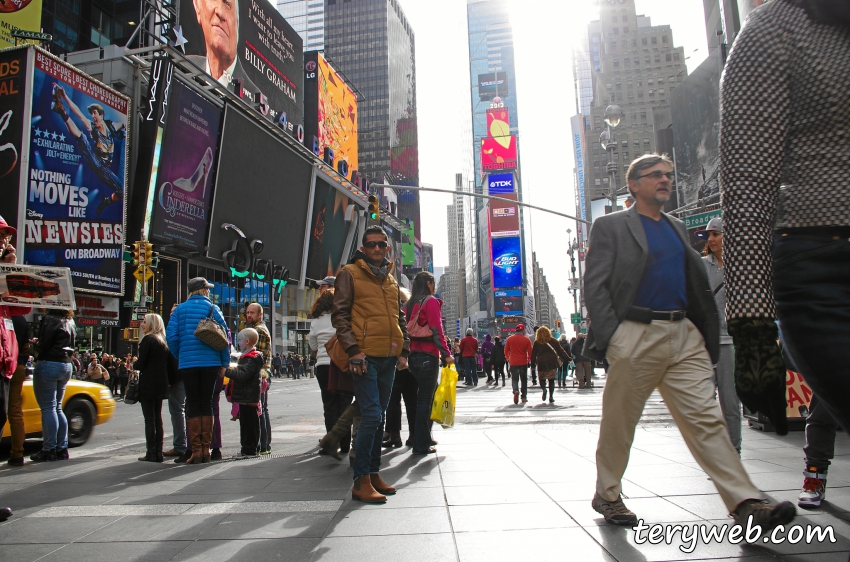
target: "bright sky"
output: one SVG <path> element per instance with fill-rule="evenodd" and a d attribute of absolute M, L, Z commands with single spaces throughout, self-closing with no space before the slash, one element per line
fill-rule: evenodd
<path fill-rule="evenodd" d="M 522 146 L 522 177 L 526 202 L 575 215 L 574 161 L 570 140 L 570 117 L 577 113 L 571 64 L 572 45 L 588 22 L 599 16 L 591 0 L 508 0 L 511 9 L 516 61 L 519 128 Z M 468 90 L 465 96 L 458 84 L 469 84 L 468 54 L 465 0 L 399 0 L 416 33 L 416 48 L 420 181 L 421 186 L 454 189 L 454 174 L 461 171 L 461 150 L 471 150 L 461 146 L 459 116 L 470 111 Z M 532 210 L 525 218 L 531 231 L 531 244 L 545 273 L 563 318 L 573 311 L 573 298 L 567 291 L 570 266 L 566 228 L 576 232 L 574 221 Z M 684 47 L 690 72 L 708 55 L 702 0 L 636 0 L 637 12 L 651 17 L 653 25 L 669 24 L 672 28 L 674 45 Z M 434 266 L 448 266 L 446 206 L 452 203 L 449 195 L 421 193 L 422 241 L 434 244 Z"/>

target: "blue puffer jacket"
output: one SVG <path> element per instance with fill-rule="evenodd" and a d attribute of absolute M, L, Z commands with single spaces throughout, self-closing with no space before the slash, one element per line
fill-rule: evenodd
<path fill-rule="evenodd" d="M 193 295 L 186 301 L 178 306 L 171 315 L 166 330 L 167 341 L 170 351 L 178 360 L 180 369 L 203 367 L 228 367 L 230 363 L 230 346 L 219 352 L 215 350 L 195 337 L 194 333 L 200 321 L 207 317 L 212 306 L 213 310 L 213 318 L 226 329 L 226 323 L 220 310 L 217 306 L 213 305 L 210 299 L 201 295 Z M 230 334 L 228 329 L 228 338 Z"/>

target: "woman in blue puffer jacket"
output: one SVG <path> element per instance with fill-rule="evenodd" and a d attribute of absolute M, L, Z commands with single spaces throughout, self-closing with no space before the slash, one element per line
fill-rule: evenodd
<path fill-rule="evenodd" d="M 200 321 L 210 316 L 226 330 L 230 341 L 230 333 L 220 309 L 213 304 L 209 296 L 212 286 L 204 277 L 196 277 L 188 281 L 189 298 L 173 310 L 166 331 L 168 347 L 178 361 L 178 367 L 185 387 L 187 427 L 191 441 L 192 456 L 185 462 L 194 464 L 210 461 L 210 445 L 214 421 L 213 412 L 213 396 L 216 379 L 223 375 L 230 362 L 230 351 L 229 346 L 219 352 L 195 337 L 194 333 Z"/>

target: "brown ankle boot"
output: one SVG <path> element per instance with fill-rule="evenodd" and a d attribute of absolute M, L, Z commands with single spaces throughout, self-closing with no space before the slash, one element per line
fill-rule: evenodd
<path fill-rule="evenodd" d="M 202 453 L 201 462 L 204 463 L 209 463 L 211 459 L 211 455 L 210 446 L 212 435 L 214 420 L 214 416 L 204 416 L 200 418 L 201 428 L 201 455 Z"/>
<path fill-rule="evenodd" d="M 373 487 L 378 493 L 386 495 L 392 495 L 396 494 L 396 488 L 385 483 L 377 472 L 370 475 L 370 481 Z"/>
<path fill-rule="evenodd" d="M 372 485 L 370 475 L 364 475 L 355 480 L 352 490 L 352 499 L 361 501 L 367 503 L 381 504 L 386 503 L 387 499 L 386 496 L 377 492 Z"/>
<path fill-rule="evenodd" d="M 202 440 L 201 417 L 187 418 L 187 430 L 189 433 L 189 437 L 191 440 L 192 451 L 191 456 L 186 462 L 186 464 L 200 464 L 202 461 Z"/>

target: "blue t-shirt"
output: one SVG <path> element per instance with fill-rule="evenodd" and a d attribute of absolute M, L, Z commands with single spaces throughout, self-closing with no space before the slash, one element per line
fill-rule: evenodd
<path fill-rule="evenodd" d="M 640 216 L 649 247 L 649 256 L 634 306 L 652 309 L 658 311 L 683 310 L 687 309 L 686 275 L 685 270 L 686 257 L 685 248 L 675 228 L 663 217 L 657 221 L 643 215 Z"/>

